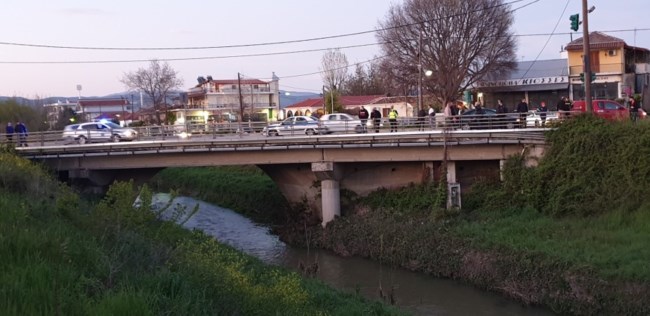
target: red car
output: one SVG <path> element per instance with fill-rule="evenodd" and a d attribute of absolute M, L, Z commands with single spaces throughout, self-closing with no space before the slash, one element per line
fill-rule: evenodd
<path fill-rule="evenodd" d="M 629 110 L 624 106 L 616 102 L 611 100 L 600 99 L 592 100 L 592 110 L 595 115 L 606 119 L 613 120 L 630 120 L 630 115 Z M 586 112 L 585 101 L 583 100 L 573 101 L 572 112 Z M 639 119 L 645 118 L 646 114 L 641 108 L 639 111 Z"/>

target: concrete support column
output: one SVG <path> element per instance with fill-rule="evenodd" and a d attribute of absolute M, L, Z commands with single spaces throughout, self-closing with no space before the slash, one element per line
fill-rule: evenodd
<path fill-rule="evenodd" d="M 447 173 L 447 182 L 450 183 L 455 183 L 457 182 L 456 163 L 455 161 L 447 161 L 446 167 Z"/>
<path fill-rule="evenodd" d="M 504 159 L 503 159 L 499 161 L 500 176 L 500 180 L 503 181 L 504 181 L 504 169 L 506 164 L 506 160 Z"/>
<path fill-rule="evenodd" d="M 321 182 L 322 210 L 322 224 L 324 228 L 327 223 L 333 220 L 336 216 L 340 216 L 340 188 L 339 181 L 335 180 L 327 179 L 329 180 L 322 180 Z"/>
<path fill-rule="evenodd" d="M 340 168 L 333 162 L 319 162 L 315 163 L 312 163 L 312 171 L 321 182 L 322 215 L 322 224 L 324 228 L 327 223 L 333 220 L 336 216 L 340 216 L 340 185 L 339 181 L 341 178 Z"/>

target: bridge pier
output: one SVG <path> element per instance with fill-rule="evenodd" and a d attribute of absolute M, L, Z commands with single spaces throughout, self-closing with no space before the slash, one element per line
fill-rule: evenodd
<path fill-rule="evenodd" d="M 340 216 L 340 180 L 342 177 L 341 168 L 332 162 L 317 162 L 312 164 L 312 171 L 321 183 L 322 218 L 322 226 L 324 227 L 337 216 Z"/>

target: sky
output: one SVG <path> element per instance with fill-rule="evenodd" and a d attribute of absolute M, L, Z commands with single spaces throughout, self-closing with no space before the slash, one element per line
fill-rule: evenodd
<path fill-rule="evenodd" d="M 148 66 L 150 59 L 166 60 L 182 80 L 184 90 L 194 86 L 199 76 L 211 76 L 215 79 L 236 79 L 239 72 L 243 77 L 270 80 L 273 73 L 280 77 L 280 90 L 320 93 L 323 83 L 320 73 L 322 56 L 327 49 L 340 48 L 351 64 L 367 61 L 382 55 L 374 33 L 392 5 L 402 5 L 403 0 L 276 0 L 220 1 L 124 0 L 102 1 L 72 0 L 1 0 L 0 29 L 0 96 L 39 98 L 59 96 L 98 97 L 129 90 L 119 81 L 126 74 Z M 571 40 L 569 15 L 582 12 L 582 0 L 506 0 L 514 10 L 515 22 L 512 28 L 518 39 L 517 60 L 553 59 L 561 57 L 561 48 Z M 600 31 L 625 40 L 628 45 L 650 48 L 650 30 L 624 31 L 620 30 L 650 29 L 650 2 L 646 0 L 589 0 L 589 5 L 597 7 L 589 16 L 589 31 Z M 263 43 L 294 41 L 341 35 L 352 33 L 364 34 L 322 40 L 272 45 L 250 46 Z M 237 48 L 213 48 L 233 45 L 250 45 Z M 114 48 L 149 48 L 145 50 L 120 50 Z M 582 36 L 581 30 L 573 35 L 574 40 Z M 180 49 L 192 47 L 212 47 L 208 49 Z M 154 48 L 178 48 L 171 50 L 162 50 Z M 356 45 L 366 45 L 361 47 L 341 48 Z M 547 34 L 564 33 L 555 37 Z M 72 49 L 81 46 L 90 49 Z"/>

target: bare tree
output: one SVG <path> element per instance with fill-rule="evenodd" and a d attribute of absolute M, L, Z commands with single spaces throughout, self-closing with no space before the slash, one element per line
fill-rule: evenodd
<path fill-rule="evenodd" d="M 183 83 L 182 79 L 177 77 L 178 73 L 168 65 L 167 61 L 162 63 L 157 60 L 152 60 L 147 68 L 140 68 L 134 72 L 125 73 L 121 81 L 125 86 L 131 90 L 137 90 L 142 92 L 148 96 L 153 100 L 153 106 L 156 111 L 160 111 L 165 102 L 165 98 L 169 91 L 181 87 Z M 159 124 L 160 122 L 160 116 L 156 115 Z"/>
<path fill-rule="evenodd" d="M 326 86 L 333 90 L 339 89 L 346 78 L 349 64 L 348 65 L 347 57 L 339 49 L 330 50 L 323 55 L 321 63 L 322 64 L 321 75 L 325 86 Z"/>
<path fill-rule="evenodd" d="M 387 57 L 382 60 L 381 73 L 385 76 L 384 80 L 392 82 L 401 89 L 405 86 L 415 87 L 420 79 L 418 66 L 421 61 L 422 73 L 428 70 L 432 71 L 432 76 L 423 78 L 423 90 L 432 94 L 442 102 L 449 100 L 456 100 L 462 92 L 479 80 L 492 76 L 498 76 L 514 68 L 516 42 L 510 28 L 514 18 L 507 5 L 501 0 L 407 0 L 401 5 L 395 5 L 391 7 L 384 22 L 380 22 L 377 38 L 382 43 L 382 51 Z"/>
<path fill-rule="evenodd" d="M 356 65 L 354 72 L 348 75 L 345 80 L 341 92 L 346 95 L 381 95 L 385 94 L 381 79 L 378 74 L 378 64 L 371 63 L 366 66 L 360 63 Z"/>

